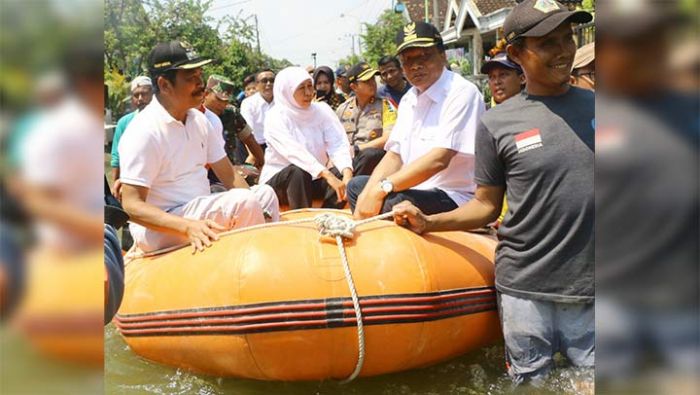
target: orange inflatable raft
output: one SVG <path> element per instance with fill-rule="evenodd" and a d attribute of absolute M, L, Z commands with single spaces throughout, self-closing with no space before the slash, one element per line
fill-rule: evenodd
<path fill-rule="evenodd" d="M 440 362 L 493 342 L 500 336 L 494 285 L 494 260 L 495 241 L 487 236 L 463 232 L 448 232 L 419 236 L 388 221 L 376 221 L 357 227 L 354 238 L 344 240 L 344 248 L 358 297 L 364 332 L 362 336 L 364 362 L 358 365 L 358 324 L 339 249 L 334 238 L 321 237 L 314 223 L 285 224 L 239 231 L 223 237 L 205 252 L 193 255 L 188 247 L 159 255 L 131 259 L 127 265 L 124 300 L 115 322 L 125 340 L 134 352 L 148 359 L 206 374 L 268 380 L 311 380 L 347 378 L 360 365 L 359 376 L 371 376 L 425 366 Z M 348 217 L 347 212 L 328 210 L 297 210 L 285 214 L 282 219 L 290 221 L 313 217 L 324 211 Z"/>

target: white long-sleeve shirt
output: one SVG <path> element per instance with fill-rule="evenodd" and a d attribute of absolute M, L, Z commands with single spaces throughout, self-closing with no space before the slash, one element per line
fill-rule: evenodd
<path fill-rule="evenodd" d="M 265 138 L 268 145 L 265 155 L 265 164 L 260 175 L 260 184 L 265 183 L 281 170 L 293 164 L 307 172 L 315 179 L 319 177 L 320 173 L 325 169 L 330 158 L 336 168 L 341 171 L 346 168 L 352 169 L 352 160 L 350 154 L 350 147 L 344 130 L 337 117 L 330 107 L 323 103 L 312 103 L 319 109 L 321 116 L 306 124 L 301 124 L 292 120 L 285 116 L 281 108 L 274 108 L 269 112 L 265 122 Z"/>
<path fill-rule="evenodd" d="M 243 117 L 253 130 L 253 134 L 257 142 L 262 145 L 266 143 L 264 132 L 265 127 L 264 124 L 267 114 L 274 106 L 274 100 L 268 103 L 259 92 L 243 100 L 240 110 Z"/>

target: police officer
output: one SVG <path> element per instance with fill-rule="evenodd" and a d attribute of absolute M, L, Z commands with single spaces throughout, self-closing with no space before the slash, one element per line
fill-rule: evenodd
<path fill-rule="evenodd" d="M 336 112 L 347 134 L 350 143 L 353 147 L 354 153 L 353 166 L 355 175 L 370 175 L 385 153 L 384 147 L 392 127 L 396 120 L 396 109 L 388 100 L 378 97 L 375 76 L 380 72 L 363 62 L 353 66 L 347 73 L 349 82 L 354 95 L 338 107 Z"/>
<path fill-rule="evenodd" d="M 233 163 L 239 165 L 244 163 L 247 153 L 237 144 L 237 140 L 243 143 L 254 157 L 254 164 L 257 168 L 261 168 L 264 162 L 263 150 L 256 141 L 249 126 L 236 107 L 230 104 L 230 100 L 234 97 L 235 88 L 232 81 L 218 75 L 213 75 L 208 78 L 203 107 L 210 111 L 203 111 L 216 131 L 223 134 L 226 152 Z"/>

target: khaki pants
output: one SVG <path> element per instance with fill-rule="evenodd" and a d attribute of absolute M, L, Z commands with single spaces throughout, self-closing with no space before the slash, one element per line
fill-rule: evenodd
<path fill-rule="evenodd" d="M 171 214 L 190 219 L 204 220 L 209 219 L 214 221 L 228 230 L 265 223 L 261 199 L 268 208 L 275 206 L 276 200 L 274 192 L 269 188 L 258 188 L 254 190 L 242 189 L 232 189 L 228 191 L 205 196 L 198 197 L 185 204 L 166 211 Z M 186 244 L 190 243 L 185 235 L 158 232 L 132 223 L 130 229 L 138 250 L 149 252 L 181 244 Z M 279 219 L 279 210 L 270 213 L 273 219 Z"/>

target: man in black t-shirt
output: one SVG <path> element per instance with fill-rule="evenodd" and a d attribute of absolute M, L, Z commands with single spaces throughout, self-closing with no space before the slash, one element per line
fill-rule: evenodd
<path fill-rule="evenodd" d="M 496 287 L 499 292 L 499 308 L 505 340 L 508 373 L 517 384 L 527 380 L 539 385 L 553 367 L 553 355 L 560 351 L 575 366 L 592 368 L 594 361 L 594 190 L 593 180 L 594 146 L 594 93 L 569 86 L 571 68 L 576 50 L 571 24 L 591 21 L 591 15 L 584 11 L 572 11 L 553 0 L 526 0 L 515 7 L 504 23 L 508 57 L 524 68 L 527 90 L 507 100 L 484 114 L 477 132 L 475 181 L 478 185 L 474 199 L 450 212 L 427 216 L 407 201 L 394 207 L 395 222 L 419 233 L 437 231 L 477 229 L 497 219 L 506 190 L 509 209 L 499 230 L 499 242 L 496 253 Z"/>

